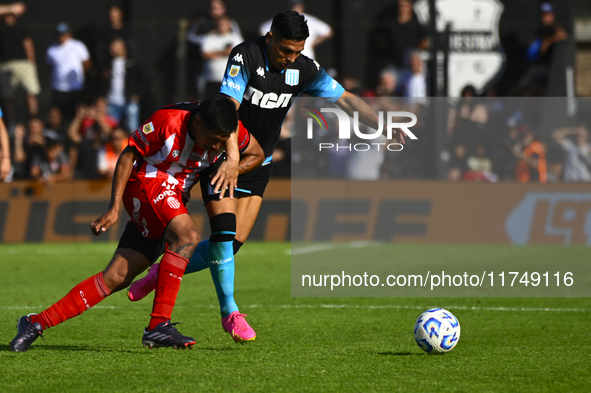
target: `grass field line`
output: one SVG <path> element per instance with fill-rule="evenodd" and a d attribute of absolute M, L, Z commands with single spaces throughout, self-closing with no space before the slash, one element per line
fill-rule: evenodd
<path fill-rule="evenodd" d="M 382 242 L 370 241 L 354 241 L 356 242 L 342 243 L 330 243 L 318 244 L 296 248 L 284 251 L 286 255 L 298 255 L 311 253 L 330 250 L 344 248 L 360 248 L 374 246 L 383 244 Z"/>
<path fill-rule="evenodd" d="M 337 304 L 301 305 L 288 304 L 280 305 L 269 305 L 254 304 L 241 307 L 245 310 L 252 308 L 269 308 L 292 309 L 394 309 L 425 310 L 436 306 L 431 305 L 417 306 L 397 305 L 359 305 Z M 579 308 L 560 308 L 538 307 L 503 307 L 467 306 L 443 305 L 439 307 L 451 310 L 482 311 L 515 312 L 575 312 L 584 313 L 591 312 L 591 309 Z M 9 309 L 38 310 L 43 310 L 49 306 L 39 305 L 41 306 L 0 306 L 0 309 L 9 310 Z M 92 308 L 97 309 L 145 308 L 145 305 L 140 305 L 131 304 L 124 306 L 120 306 L 98 305 Z M 218 305 L 202 305 L 184 306 L 178 305 L 174 308 L 201 309 L 217 309 Z"/>

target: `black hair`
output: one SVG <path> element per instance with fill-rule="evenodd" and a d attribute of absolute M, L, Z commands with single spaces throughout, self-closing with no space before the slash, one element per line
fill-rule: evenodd
<path fill-rule="evenodd" d="M 304 16 L 293 10 L 287 10 L 275 15 L 272 22 L 271 29 L 270 29 L 272 33 L 279 36 L 279 38 L 297 41 L 301 41 L 307 39 L 309 36 L 309 32 L 307 22 L 304 17 Z"/>
<path fill-rule="evenodd" d="M 230 136 L 236 129 L 238 125 L 238 115 L 236 107 L 233 101 L 226 97 L 220 95 L 216 95 L 201 101 L 199 108 L 198 116 L 207 128 L 213 131 L 218 135 L 223 136 Z"/>

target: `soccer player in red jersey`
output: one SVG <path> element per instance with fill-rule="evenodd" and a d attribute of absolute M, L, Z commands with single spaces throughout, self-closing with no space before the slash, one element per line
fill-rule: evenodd
<path fill-rule="evenodd" d="M 152 264 L 163 253 L 150 322 L 141 341 L 146 346 L 183 348 L 192 346 L 196 340 L 177 331 L 170 319 L 185 268 L 201 238 L 186 208 L 191 189 L 196 182 L 201 171 L 212 167 L 225 151 L 225 143 L 238 127 L 238 144 L 241 172 L 257 167 L 264 159 L 263 151 L 257 142 L 239 122 L 235 105 L 228 97 L 216 96 L 199 103 L 185 103 L 169 106 L 154 113 L 130 138 L 128 147 L 123 151 L 116 166 L 109 209 L 91 224 L 91 231 L 98 236 L 117 221 L 121 202 L 131 218 L 121 238 L 114 256 L 105 270 L 87 279 L 76 286 L 63 298 L 41 313 L 22 316 L 18 322 L 18 333 L 10 344 L 10 350 L 22 352 L 27 350 L 37 337 L 42 336 L 43 330 L 76 316 L 97 304 L 110 294 L 128 287 L 134 278 Z M 207 208 L 211 218 L 212 234 L 209 243 L 219 243 L 220 250 L 226 247 L 226 237 L 233 239 L 236 229 L 236 199 L 224 198 L 212 202 Z M 225 188 L 227 180 L 224 174 L 213 178 L 216 186 Z"/>

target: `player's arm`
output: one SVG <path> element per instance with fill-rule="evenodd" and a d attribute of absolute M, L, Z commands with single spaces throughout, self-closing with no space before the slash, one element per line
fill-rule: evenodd
<path fill-rule="evenodd" d="M 367 104 L 366 102 L 356 96 L 352 93 L 345 91 L 335 103 L 351 117 L 353 117 L 353 112 L 358 112 L 360 122 L 369 127 L 374 129 L 378 129 L 380 125 L 378 116 Z M 405 143 L 403 133 L 393 130 L 393 134 L 396 134 L 400 143 Z M 384 131 L 386 131 L 386 127 L 383 127 Z"/>
<path fill-rule="evenodd" d="M 247 52 L 239 45 L 233 49 L 229 56 L 221 88 L 219 93 L 225 95 L 235 103 L 237 111 L 240 106 L 242 99 L 250 78 L 249 59 Z M 230 198 L 233 198 L 235 188 L 238 180 L 240 156 L 238 138 L 239 128 L 233 133 L 226 143 L 226 152 L 227 158 L 220 166 L 212 178 L 211 183 L 214 187 L 215 193 L 228 187 Z M 220 191 L 220 199 L 223 198 L 224 193 Z"/>
<path fill-rule="evenodd" d="M 92 233 L 97 236 L 104 232 L 117 221 L 119 214 L 119 210 L 125 188 L 131 174 L 134 162 L 140 157 L 136 148 L 132 146 L 127 146 L 121 154 L 117 162 L 113 177 L 111 195 L 108 211 L 95 220 L 91 225 Z"/>
<path fill-rule="evenodd" d="M 214 186 L 214 190 L 216 193 L 220 190 L 224 190 L 228 186 L 230 198 L 233 198 L 234 193 L 234 189 L 237 185 L 237 179 L 239 174 L 239 169 L 240 155 L 238 145 L 238 130 L 232 134 L 226 142 L 226 155 L 227 159 L 222 163 L 215 173 L 210 182 Z M 224 193 L 220 193 L 220 199 L 222 199 Z"/>
<path fill-rule="evenodd" d="M 4 122 L 1 116 L 0 119 L 0 177 L 0 181 L 6 178 L 10 172 L 11 166 L 11 160 L 9 146 L 9 140 L 7 131 Z"/>
<path fill-rule="evenodd" d="M 240 160 L 238 165 L 239 167 L 239 174 L 243 174 L 251 171 L 256 168 L 262 164 L 265 158 L 264 152 L 262 148 L 254 136 L 250 135 L 250 138 L 248 146 L 245 151 L 241 155 Z"/>

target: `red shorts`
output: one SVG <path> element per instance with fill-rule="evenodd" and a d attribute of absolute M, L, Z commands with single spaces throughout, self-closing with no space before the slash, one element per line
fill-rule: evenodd
<path fill-rule="evenodd" d="M 183 201 L 182 191 L 175 179 L 170 177 L 168 181 L 161 178 L 140 178 L 132 174 L 126 186 L 123 197 L 123 203 L 126 210 L 131 218 L 130 222 L 134 222 L 144 237 L 154 239 L 162 239 L 163 232 L 170 221 L 177 216 L 183 214 L 189 214 Z"/>

